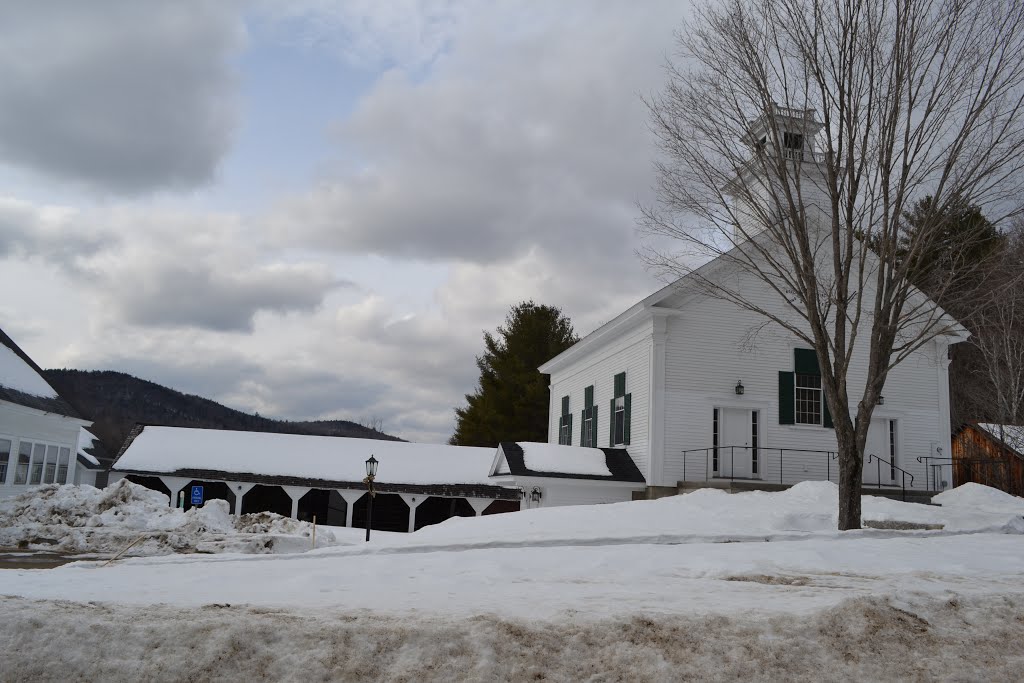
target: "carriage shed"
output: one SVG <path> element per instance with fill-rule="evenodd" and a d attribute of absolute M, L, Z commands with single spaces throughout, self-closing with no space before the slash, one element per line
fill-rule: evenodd
<path fill-rule="evenodd" d="M 126 441 L 112 467 L 110 482 L 124 478 L 168 494 L 173 504 L 182 492 L 184 507 L 189 508 L 191 486 L 202 485 L 205 499 L 216 498 L 227 500 L 234 514 L 268 511 L 305 520 L 315 517 L 320 525 L 365 527 L 367 508 L 365 462 L 372 455 L 379 461 L 372 515 L 373 530 L 408 532 L 458 516 L 473 516 L 520 510 L 521 489 L 498 485 L 488 477 L 495 449 L 354 438 L 138 425 Z"/>

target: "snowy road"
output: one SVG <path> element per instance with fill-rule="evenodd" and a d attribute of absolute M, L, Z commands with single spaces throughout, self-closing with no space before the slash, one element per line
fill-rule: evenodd
<path fill-rule="evenodd" d="M 750 612 L 807 614 L 852 597 L 885 596 L 1024 593 L 1024 535 L 966 534 L 925 538 L 857 538 L 845 540 L 811 538 L 781 542 L 504 548 L 401 553 L 394 547 L 365 552 L 331 548 L 314 554 L 277 556 L 170 556 L 134 559 L 104 568 L 98 563 L 76 563 L 48 571 L 4 571 L 1 592 L 6 595 L 49 600 L 65 599 L 72 584 L 76 600 L 147 605 L 163 603 L 183 607 L 226 603 L 278 608 L 334 608 L 398 616 L 416 614 L 506 617 L 555 620 L 566 617 L 597 619 L 626 614 L 658 615 Z"/>

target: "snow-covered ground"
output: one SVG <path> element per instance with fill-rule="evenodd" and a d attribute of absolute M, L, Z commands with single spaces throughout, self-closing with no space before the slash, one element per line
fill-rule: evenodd
<path fill-rule="evenodd" d="M 73 554 L 114 554 L 131 545 L 125 555 L 144 556 L 187 552 L 276 553 L 301 552 L 311 549 L 312 525 L 269 513 L 249 514 L 238 517 L 230 515 L 226 501 L 212 499 L 203 506 L 185 511 L 169 507 L 168 496 L 122 479 L 107 489 L 97 489 L 89 486 L 49 485 L 33 488 L 18 496 L 0 501 L 0 548 L 16 548 Z M 317 529 L 317 547 L 336 545 L 341 542 L 331 530 Z"/>
<path fill-rule="evenodd" d="M 541 510 L 450 521 L 410 535 L 376 535 L 372 543 L 333 547 L 296 555 L 174 555 L 132 559 L 105 567 L 84 561 L 45 571 L 0 571 L 5 619 L 0 625 L 0 643 L 15 678 L 59 678 L 69 660 L 76 676 L 109 680 L 240 677 L 274 680 L 678 680 L 682 678 L 788 680 L 1017 680 L 1024 656 L 1024 501 L 972 485 L 943 494 L 941 507 L 865 498 L 865 519 L 881 528 L 846 534 L 834 531 L 835 485 L 813 482 L 782 493 L 726 494 L 712 490 L 657 501 Z M 70 658 L 57 658 L 53 640 L 79 642 Z"/>

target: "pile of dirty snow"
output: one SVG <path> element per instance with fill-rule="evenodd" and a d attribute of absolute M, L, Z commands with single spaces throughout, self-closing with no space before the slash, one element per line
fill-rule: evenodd
<path fill-rule="evenodd" d="M 31 489 L 17 496 L 0 502 L 0 547 L 50 551 L 71 554 L 91 553 L 104 554 L 116 553 L 135 541 L 127 555 L 158 555 L 183 552 L 239 552 L 252 553 L 295 552 L 310 549 L 312 525 L 269 513 L 236 517 L 230 515 L 227 501 L 212 499 L 203 506 L 184 511 L 169 507 L 169 496 L 122 479 L 105 490 L 87 486 L 47 485 Z M 335 545 L 335 538 L 328 530 L 317 534 L 317 546 Z"/>

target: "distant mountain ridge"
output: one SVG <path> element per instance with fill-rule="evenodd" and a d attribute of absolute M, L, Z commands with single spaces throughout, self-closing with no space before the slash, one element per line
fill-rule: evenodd
<path fill-rule="evenodd" d="M 71 369 L 51 369 L 42 371 L 44 376 L 60 395 L 86 418 L 95 422 L 90 429 L 113 454 L 117 454 L 132 428 L 138 423 L 155 425 L 350 437 L 401 441 L 400 439 L 364 425 L 344 420 L 298 421 L 277 420 L 239 411 L 202 397 L 185 393 L 124 373 L 112 371 L 86 371 Z"/>

